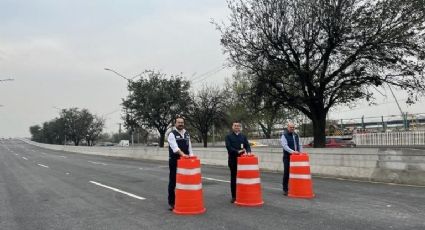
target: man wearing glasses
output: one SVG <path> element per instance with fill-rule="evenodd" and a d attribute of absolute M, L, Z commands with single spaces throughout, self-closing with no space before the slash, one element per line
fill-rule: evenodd
<path fill-rule="evenodd" d="M 299 135 L 295 133 L 295 125 L 291 122 L 290 121 L 287 125 L 287 131 L 283 133 L 282 137 L 281 138 L 281 144 L 283 148 L 283 153 L 284 151 L 283 158 L 284 171 L 283 176 L 283 195 L 286 196 L 288 195 L 288 185 L 289 177 L 290 159 L 290 155 L 293 154 L 298 154 L 298 153 L 303 151 L 302 149 L 302 145 L 300 144 L 300 140 Z"/>

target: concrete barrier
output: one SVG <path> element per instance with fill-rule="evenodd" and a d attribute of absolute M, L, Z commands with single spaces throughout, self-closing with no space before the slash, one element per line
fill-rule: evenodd
<path fill-rule="evenodd" d="M 304 149 L 310 154 L 311 168 L 312 174 L 317 176 L 363 180 L 370 181 L 394 183 L 418 185 L 425 185 L 425 151 L 413 149 L 367 148 L 348 148 L 330 149 L 332 148 L 312 149 Z M 164 161 L 168 160 L 168 149 L 164 148 L 150 147 L 97 147 L 75 146 L 52 145 L 33 142 L 25 139 L 20 139 L 26 143 L 48 149 L 86 154 L 137 159 L 157 160 Z M 255 154 L 259 156 L 259 165 L 262 170 L 281 172 L 283 169 L 281 148 L 254 148 Z M 224 147 L 222 148 L 194 148 L 195 154 L 200 157 L 202 164 L 227 166 L 227 153 Z"/>

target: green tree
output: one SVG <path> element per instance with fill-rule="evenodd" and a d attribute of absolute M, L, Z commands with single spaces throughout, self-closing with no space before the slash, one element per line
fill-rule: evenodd
<path fill-rule="evenodd" d="M 31 140 L 37 142 L 42 142 L 43 137 L 42 136 L 42 127 L 39 125 L 34 125 L 29 128 L 31 135 Z"/>
<path fill-rule="evenodd" d="M 80 141 L 85 139 L 87 137 L 89 129 L 94 120 L 94 116 L 86 109 L 71 108 L 69 109 L 63 109 L 61 112 L 60 117 L 64 122 L 66 137 L 73 141 L 76 146 L 80 145 Z"/>
<path fill-rule="evenodd" d="M 208 145 L 208 135 L 214 125 L 220 127 L 224 122 L 226 118 L 226 97 L 223 91 L 216 87 L 209 87 L 205 86 L 194 95 L 192 95 L 192 99 L 187 113 L 189 122 L 192 127 L 196 129 L 201 137 L 205 149 Z"/>
<path fill-rule="evenodd" d="M 387 84 L 407 91 L 410 96 L 408 101 L 412 102 L 416 96 L 425 91 L 424 63 L 425 53 L 424 25 L 425 19 L 425 0 L 400 1 L 396 0 L 375 0 L 371 1 L 351 0 L 240 0 L 229 2 L 230 15 L 228 24 L 217 25 L 218 29 L 222 33 L 221 42 L 231 61 L 234 65 L 255 74 L 256 94 L 270 96 L 279 103 L 302 112 L 312 121 L 314 133 L 314 147 L 321 147 L 325 146 L 325 137 L 326 117 L 329 109 L 337 105 L 352 103 L 360 99 L 373 100 L 373 87 L 379 87 Z"/>
<path fill-rule="evenodd" d="M 159 132 L 160 136 L 159 144 L 161 148 L 164 146 L 165 134 L 175 116 L 184 112 L 187 111 L 187 107 L 190 100 L 189 91 L 190 83 L 178 75 L 167 76 L 167 75 L 158 71 L 145 71 L 140 79 L 134 82 L 130 81 L 128 85 L 129 94 L 127 98 L 123 100 L 123 104 L 124 108 L 132 112 L 138 124 L 147 129 L 154 128 Z"/>
<path fill-rule="evenodd" d="M 85 139 L 87 143 L 88 147 L 89 146 L 95 145 L 95 142 L 99 139 L 100 139 L 105 123 L 105 120 L 102 118 L 95 115 L 93 115 L 93 119 L 89 126 L 88 125 L 87 133 Z"/>
<path fill-rule="evenodd" d="M 65 135 L 64 128 L 64 122 L 63 120 L 59 118 L 55 118 L 55 119 L 43 123 L 42 132 L 43 138 L 42 142 L 44 143 L 53 144 L 63 144 L 64 142 Z"/>

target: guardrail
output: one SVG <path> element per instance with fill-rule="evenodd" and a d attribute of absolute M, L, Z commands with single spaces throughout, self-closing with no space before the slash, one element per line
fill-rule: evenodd
<path fill-rule="evenodd" d="M 368 146 L 372 147 L 395 146 L 399 147 L 402 146 L 425 146 L 425 131 L 415 131 L 411 132 L 397 132 L 375 133 L 371 133 L 353 134 L 352 139 L 357 146 Z M 280 146 L 280 139 L 261 139 L 256 141 L 269 146 Z M 309 143 L 313 141 L 313 137 L 302 137 L 300 142 L 304 145 Z M 337 139 L 337 136 L 332 136 Z"/>

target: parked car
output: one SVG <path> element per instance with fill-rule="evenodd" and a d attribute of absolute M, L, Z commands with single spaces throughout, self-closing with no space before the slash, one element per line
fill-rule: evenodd
<path fill-rule="evenodd" d="M 118 146 L 125 147 L 129 147 L 130 145 L 130 144 L 129 140 L 120 140 L 120 143 L 119 141 Z"/>
<path fill-rule="evenodd" d="M 356 147 L 356 144 L 351 140 L 350 139 L 338 138 L 328 137 L 330 138 L 326 138 L 326 142 L 325 147 L 328 148 L 351 148 Z M 313 147 L 313 141 L 308 144 L 303 146 L 304 147 Z"/>

